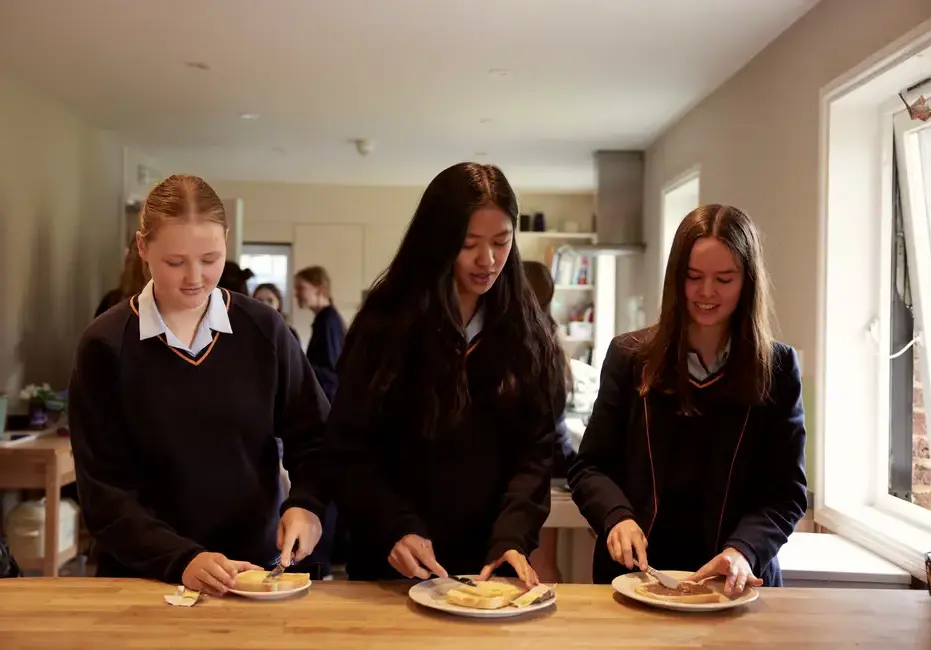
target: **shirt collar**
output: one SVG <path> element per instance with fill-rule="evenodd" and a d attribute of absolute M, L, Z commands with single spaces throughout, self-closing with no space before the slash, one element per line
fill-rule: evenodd
<path fill-rule="evenodd" d="M 466 342 L 470 343 L 481 333 L 483 326 L 483 308 L 479 306 L 472 318 L 466 326 L 465 333 Z"/>
<path fill-rule="evenodd" d="M 140 340 L 144 340 L 165 334 L 172 346 L 186 348 L 183 344 L 175 345 L 176 338 L 168 329 L 158 309 L 154 296 L 154 282 L 150 280 L 138 297 Z M 214 288 L 210 295 L 208 307 L 200 326 L 201 330 L 231 334 L 232 330 L 223 294 L 219 288 Z"/>
<path fill-rule="evenodd" d="M 719 372 L 725 366 L 732 346 L 729 338 L 725 345 L 718 354 L 716 358 L 706 367 L 702 361 L 698 353 L 694 351 L 689 351 L 688 356 L 688 367 L 690 375 L 699 380 L 702 380 Z"/>

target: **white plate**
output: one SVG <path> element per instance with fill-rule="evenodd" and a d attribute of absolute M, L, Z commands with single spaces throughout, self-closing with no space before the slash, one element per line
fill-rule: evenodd
<path fill-rule="evenodd" d="M 725 599 L 717 603 L 676 603 L 650 598 L 635 592 L 637 586 L 646 582 L 655 582 L 654 579 L 641 572 L 635 572 L 617 577 L 612 581 L 612 585 L 617 592 L 629 598 L 654 607 L 677 611 L 692 611 L 696 612 L 709 611 L 719 611 L 745 605 L 754 601 L 759 597 L 759 591 L 752 587 L 748 587 L 743 595 L 735 599 Z M 692 574 L 691 572 L 679 571 L 663 571 L 677 580 L 681 580 Z"/>
<path fill-rule="evenodd" d="M 523 608 L 509 607 L 493 610 L 485 610 L 465 607 L 449 603 L 445 599 L 445 594 L 460 585 L 455 580 L 438 578 L 421 582 L 409 589 L 409 597 L 418 604 L 433 609 L 460 616 L 479 618 L 500 618 L 521 616 L 553 606 L 557 602 L 555 597 L 543 603 Z M 475 575 L 463 576 L 477 580 Z M 516 582 L 503 579 L 496 579 L 503 582 Z"/>
<path fill-rule="evenodd" d="M 309 581 L 308 583 L 298 588 L 285 591 L 257 592 L 258 591 L 245 591 L 230 589 L 228 592 L 246 598 L 261 600 L 277 600 L 291 597 L 297 594 L 305 591 L 310 588 L 312 581 Z"/>

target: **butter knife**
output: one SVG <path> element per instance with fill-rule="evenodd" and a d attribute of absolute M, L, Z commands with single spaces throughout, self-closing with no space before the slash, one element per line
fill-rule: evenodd
<path fill-rule="evenodd" d="M 648 565 L 644 568 L 644 572 L 657 580 L 662 585 L 670 589 L 679 590 L 680 588 L 680 583 L 669 575 L 656 570 Z"/>
<path fill-rule="evenodd" d="M 279 581 L 281 576 L 287 568 L 282 564 L 283 556 L 280 556 L 276 567 L 263 579 L 263 583 L 269 583 Z M 298 541 L 294 542 L 291 555 L 293 559 L 294 552 L 298 547 Z"/>
<path fill-rule="evenodd" d="M 282 574 L 286 568 L 280 563 L 263 579 L 263 583 L 269 583 L 279 581 Z"/>
<path fill-rule="evenodd" d="M 449 575 L 448 578 L 455 581 L 472 587 L 476 587 L 477 585 L 473 580 L 459 576 Z M 431 577 L 439 579 L 441 578 L 436 574 L 431 574 Z"/>

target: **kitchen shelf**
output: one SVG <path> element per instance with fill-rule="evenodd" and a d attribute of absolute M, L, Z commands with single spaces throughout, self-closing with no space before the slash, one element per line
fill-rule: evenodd
<path fill-rule="evenodd" d="M 594 285 L 586 284 L 558 284 L 553 287 L 557 290 L 577 290 L 590 291 L 595 289 Z"/>

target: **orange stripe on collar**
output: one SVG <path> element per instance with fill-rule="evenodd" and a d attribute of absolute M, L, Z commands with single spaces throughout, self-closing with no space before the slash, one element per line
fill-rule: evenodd
<path fill-rule="evenodd" d="M 690 377 L 689 382 L 697 388 L 705 388 L 714 384 L 724 378 L 724 373 L 720 373 L 702 382 L 700 382 Z"/>
<path fill-rule="evenodd" d="M 171 351 L 188 363 L 195 366 L 199 366 L 209 355 L 213 350 L 220 335 L 220 332 L 215 332 L 212 340 L 208 347 L 204 350 L 195 358 L 169 345 L 164 334 L 159 335 L 157 338 Z M 137 317 L 139 316 L 138 305 L 138 294 L 130 298 L 129 303 L 131 309 Z M 221 292 L 224 296 L 225 307 L 229 310 L 231 299 L 231 295 L 229 290 L 221 288 Z"/>

